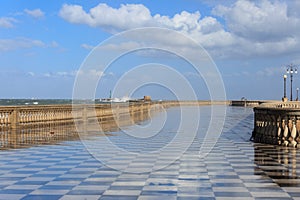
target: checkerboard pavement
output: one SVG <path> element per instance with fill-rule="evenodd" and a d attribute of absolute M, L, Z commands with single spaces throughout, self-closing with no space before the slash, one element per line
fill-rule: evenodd
<path fill-rule="evenodd" d="M 253 125 L 253 116 L 250 109 L 238 108 L 230 108 L 223 133 L 210 153 L 205 157 L 199 158 L 199 148 L 202 141 L 196 138 L 186 152 L 178 159 L 167 167 L 160 170 L 143 173 L 130 173 L 109 168 L 93 157 L 85 148 L 81 141 L 66 141 L 56 145 L 41 145 L 28 148 L 4 150 L 0 151 L 0 199 L 6 200 L 13 199 L 29 200 L 34 199 L 70 199 L 74 200 L 83 199 L 204 199 L 300 199 L 300 151 L 296 149 L 260 144 L 252 144 L 249 140 Z M 145 167 L 154 167 L 158 159 L 168 161 L 170 155 L 164 155 L 144 157 L 140 162 L 133 161 L 129 166 L 137 169 Z M 124 165 L 121 155 L 115 155 L 114 165 Z M 131 145 L 130 140 L 123 140 L 122 145 Z M 234 119 L 243 117 L 243 120 L 235 124 Z M 120 132 L 114 139 L 123 138 Z"/>

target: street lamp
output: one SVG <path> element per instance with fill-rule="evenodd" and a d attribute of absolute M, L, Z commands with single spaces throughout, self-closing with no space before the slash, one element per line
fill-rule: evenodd
<path fill-rule="evenodd" d="M 284 94 L 282 100 L 284 102 L 288 101 L 287 100 L 286 91 L 286 83 L 287 75 L 285 74 L 283 75 L 284 81 Z"/>
<path fill-rule="evenodd" d="M 297 96 L 296 101 L 298 101 L 298 98 L 299 88 L 296 89 L 297 93 Z"/>
<path fill-rule="evenodd" d="M 292 89 L 293 75 L 294 73 L 297 74 L 297 69 L 295 65 L 291 64 L 287 66 L 287 74 L 290 74 L 291 84 L 290 88 L 291 87 L 290 101 L 293 101 Z"/>

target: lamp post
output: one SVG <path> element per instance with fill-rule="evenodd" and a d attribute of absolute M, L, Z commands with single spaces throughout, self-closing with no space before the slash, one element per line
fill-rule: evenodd
<path fill-rule="evenodd" d="M 291 84 L 290 88 L 291 86 L 290 101 L 293 101 L 292 89 L 293 75 L 294 73 L 297 74 L 297 69 L 295 65 L 291 64 L 287 66 L 287 74 L 290 74 Z"/>
<path fill-rule="evenodd" d="M 284 102 L 288 101 L 287 100 L 286 91 L 286 83 L 287 75 L 285 74 L 283 75 L 284 83 L 284 94 L 282 100 Z"/>
<path fill-rule="evenodd" d="M 298 98 L 299 88 L 296 89 L 297 93 L 297 96 L 296 101 L 298 101 Z"/>

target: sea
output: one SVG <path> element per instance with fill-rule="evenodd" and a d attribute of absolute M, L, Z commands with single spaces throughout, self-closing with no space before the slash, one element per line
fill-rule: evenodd
<path fill-rule="evenodd" d="M 32 98 L 34 99 L 0 99 L 0 106 L 5 106 L 24 105 L 54 105 L 61 104 L 59 105 L 66 104 L 72 104 L 73 100 L 71 99 L 36 99 Z M 95 99 L 97 100 L 76 100 L 76 103 L 101 103 L 99 99 Z"/>

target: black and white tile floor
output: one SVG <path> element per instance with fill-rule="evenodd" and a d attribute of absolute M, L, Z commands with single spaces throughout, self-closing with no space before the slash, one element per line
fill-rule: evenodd
<path fill-rule="evenodd" d="M 183 155 L 169 166 L 157 171 L 142 173 L 131 173 L 115 170 L 107 167 L 90 155 L 81 141 L 66 141 L 56 145 L 43 145 L 20 149 L 0 150 L 0 199 L 21 199 L 25 200 L 36 199 L 69 199 L 73 200 L 82 199 L 205 199 L 240 199 L 300 199 L 300 154 L 300 150 L 291 148 L 277 147 L 271 145 L 255 144 L 248 141 L 253 127 L 253 117 L 249 109 L 243 116 L 243 120 L 225 129 L 222 135 L 210 153 L 205 158 L 199 158 L 199 142 L 196 138 L 193 143 Z M 134 168 L 154 167 L 157 159 L 168 160 L 168 155 L 163 155 L 159 157 L 144 158 L 142 163 L 131 163 Z M 228 114 L 227 125 L 233 122 L 229 112 Z M 123 165 L 121 157 L 114 165 Z M 236 109 L 231 112 L 236 114 Z M 126 145 L 126 141 L 121 144 Z"/>

